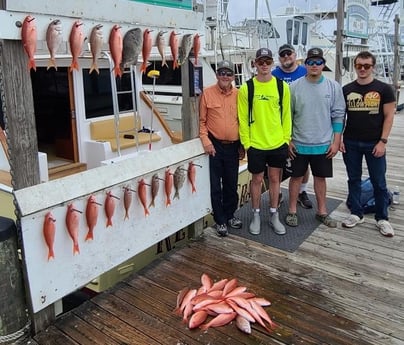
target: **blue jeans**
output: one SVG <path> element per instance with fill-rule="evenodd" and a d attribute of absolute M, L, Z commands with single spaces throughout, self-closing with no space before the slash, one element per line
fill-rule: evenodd
<path fill-rule="evenodd" d="M 239 160 L 239 155 L 238 151 L 240 144 L 239 142 L 231 144 L 222 144 L 214 140 L 212 142 L 216 151 L 216 156 L 209 156 L 210 170 L 210 192 L 213 215 L 216 224 L 225 224 L 233 217 L 238 205 L 238 195 L 237 191 Z"/>
<path fill-rule="evenodd" d="M 372 151 L 377 142 L 375 141 L 368 142 L 348 139 L 344 138 L 345 151 L 343 158 L 345 164 L 348 177 L 348 199 L 351 205 L 351 213 L 361 218 L 363 217 L 363 209 L 360 202 L 361 196 L 362 165 L 363 157 L 365 157 L 369 175 L 374 190 L 375 204 L 375 217 L 376 221 L 383 220 L 388 220 L 388 191 L 386 181 L 386 154 L 378 158 L 373 156 Z"/>

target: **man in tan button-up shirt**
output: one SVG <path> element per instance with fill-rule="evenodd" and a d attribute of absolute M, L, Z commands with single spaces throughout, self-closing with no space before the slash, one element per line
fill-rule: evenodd
<path fill-rule="evenodd" d="M 225 60 L 218 63 L 216 74 L 217 79 L 217 83 L 204 89 L 200 99 L 200 136 L 205 152 L 210 155 L 210 177 L 211 199 L 214 219 L 216 223 L 216 231 L 219 236 L 227 236 L 227 225 L 236 228 L 241 228 L 242 224 L 240 220 L 234 216 L 238 203 L 238 195 L 237 190 L 239 159 L 245 154 L 240 151 L 239 131 L 237 112 L 237 89 L 231 84 L 234 80 L 234 63 Z"/>

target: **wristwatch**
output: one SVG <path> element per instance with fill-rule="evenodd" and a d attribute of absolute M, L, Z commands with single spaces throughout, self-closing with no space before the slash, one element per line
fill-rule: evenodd
<path fill-rule="evenodd" d="M 380 138 L 379 141 L 384 142 L 382 143 L 387 144 L 388 140 L 385 138 Z"/>

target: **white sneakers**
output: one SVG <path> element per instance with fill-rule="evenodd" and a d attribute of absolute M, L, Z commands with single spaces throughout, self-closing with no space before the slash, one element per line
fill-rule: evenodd
<path fill-rule="evenodd" d="M 360 217 L 354 214 L 352 214 L 342 222 L 342 226 L 348 228 L 352 228 L 356 226 L 358 224 L 360 224 L 364 222 L 364 217 L 360 218 Z"/>
<path fill-rule="evenodd" d="M 388 221 L 383 219 L 376 222 L 376 226 L 380 233 L 384 236 L 389 237 L 393 237 L 394 235 L 394 231 L 391 225 Z M 363 223 L 365 219 L 364 217 L 361 218 L 356 215 L 352 214 L 342 222 L 342 226 L 346 228 L 352 228 L 359 224 Z"/>
<path fill-rule="evenodd" d="M 386 220 L 379 220 L 378 222 L 377 220 L 376 226 L 381 234 L 384 236 L 389 237 L 393 237 L 394 235 L 394 231 L 390 223 Z"/>

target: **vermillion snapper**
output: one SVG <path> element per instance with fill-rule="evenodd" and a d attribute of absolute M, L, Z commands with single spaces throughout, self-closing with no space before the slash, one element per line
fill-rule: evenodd
<path fill-rule="evenodd" d="M 146 186 L 148 186 L 144 179 L 141 179 L 138 183 L 138 192 L 137 190 L 138 197 L 144 209 L 144 213 L 146 217 L 147 216 L 149 215 L 149 211 L 147 207 L 147 197 Z"/>
<path fill-rule="evenodd" d="M 112 226 L 113 225 L 112 220 L 113 214 L 114 216 L 115 206 L 115 200 L 113 199 L 119 199 L 119 198 L 113 195 L 111 191 L 108 191 L 107 194 L 104 205 L 104 209 L 107 220 L 106 227 Z"/>
<path fill-rule="evenodd" d="M 201 47 L 200 36 L 199 34 L 195 34 L 193 41 L 193 52 L 195 59 L 195 65 L 198 65 L 198 57 L 200 50 Z"/>
<path fill-rule="evenodd" d="M 146 29 L 144 31 L 143 38 L 142 55 L 143 61 L 140 70 L 143 74 L 146 71 L 147 67 L 147 63 L 150 56 L 151 51 L 152 47 L 152 39 L 151 34 L 152 30 Z"/>
<path fill-rule="evenodd" d="M 99 74 L 99 70 L 97 62 L 97 60 L 100 56 L 103 44 L 103 34 L 102 29 L 103 25 L 99 24 L 94 27 L 93 28 L 90 35 L 90 48 L 92 55 L 92 63 L 91 67 L 89 71 L 90 75 L 93 71 L 96 71 L 98 75 Z"/>
<path fill-rule="evenodd" d="M 45 216 L 45 218 L 43 226 L 43 232 L 44 238 L 48 248 L 48 261 L 52 258 L 56 257 L 55 256 L 53 247 L 54 245 L 55 234 L 56 230 L 55 223 L 56 221 L 53 216 L 51 212 L 48 212 Z"/>
<path fill-rule="evenodd" d="M 170 34 L 170 36 L 169 43 L 173 61 L 173 69 L 175 69 L 179 67 L 178 62 L 178 49 L 179 51 L 178 44 L 178 40 L 177 35 L 173 30 Z"/>
<path fill-rule="evenodd" d="M 29 15 L 24 20 L 22 27 L 21 36 L 24 49 L 29 59 L 28 64 L 29 71 L 32 68 L 36 72 L 36 66 L 34 58 L 34 55 L 36 51 L 37 39 L 37 29 L 35 23 L 35 18 Z"/>
<path fill-rule="evenodd" d="M 50 58 L 48 63 L 47 70 L 48 70 L 53 67 L 57 71 L 57 67 L 55 57 L 56 53 L 59 48 L 61 44 L 63 39 L 62 34 L 62 30 L 61 21 L 57 19 L 53 21 L 48 25 L 48 26 L 46 34 L 46 41 L 48 49 L 50 54 Z"/>
<path fill-rule="evenodd" d="M 187 59 L 192 48 L 193 42 L 193 38 L 192 34 L 185 34 L 182 39 L 181 43 L 181 47 L 179 49 L 179 64 L 182 65 L 186 60 Z"/>
<path fill-rule="evenodd" d="M 156 38 L 156 45 L 161 56 L 162 60 L 161 66 L 163 67 L 164 66 L 168 67 L 168 65 L 166 61 L 165 53 L 166 41 L 164 36 L 166 32 L 164 31 L 159 31 L 159 32 Z"/>
<path fill-rule="evenodd" d="M 166 203 L 166 207 L 169 207 L 167 206 L 171 205 L 171 195 L 173 184 L 173 179 L 174 179 L 172 174 L 170 168 L 167 168 L 165 172 L 165 178 L 164 176 L 165 184 Z"/>
<path fill-rule="evenodd" d="M 118 25 L 114 25 L 112 29 L 111 30 L 109 38 L 109 47 L 110 51 L 114 64 L 114 72 L 115 76 L 122 76 L 122 71 L 120 67 L 122 60 L 123 43 L 123 39 L 121 31 L 121 27 Z"/>
<path fill-rule="evenodd" d="M 73 254 L 80 254 L 78 238 L 79 228 L 79 214 L 82 212 L 74 208 L 74 204 L 69 204 L 67 210 L 65 223 L 69 234 L 73 242 Z"/>
<path fill-rule="evenodd" d="M 123 50 L 121 66 L 122 70 L 132 65 L 136 65 L 138 61 L 138 57 L 142 49 L 143 43 L 143 34 L 141 28 L 134 28 L 126 32 L 123 38 Z"/>
<path fill-rule="evenodd" d="M 70 71 L 76 70 L 79 71 L 79 67 L 78 58 L 81 54 L 83 45 L 86 38 L 82 30 L 83 23 L 81 21 L 77 20 L 78 21 L 75 21 L 72 27 L 69 38 L 70 49 L 72 56 L 72 62 L 70 66 Z"/>
<path fill-rule="evenodd" d="M 93 240 L 93 231 L 97 223 L 98 215 L 98 208 L 100 204 L 96 201 L 96 197 L 92 194 L 88 199 L 86 209 L 86 220 L 88 228 L 88 232 L 84 241 Z"/>

